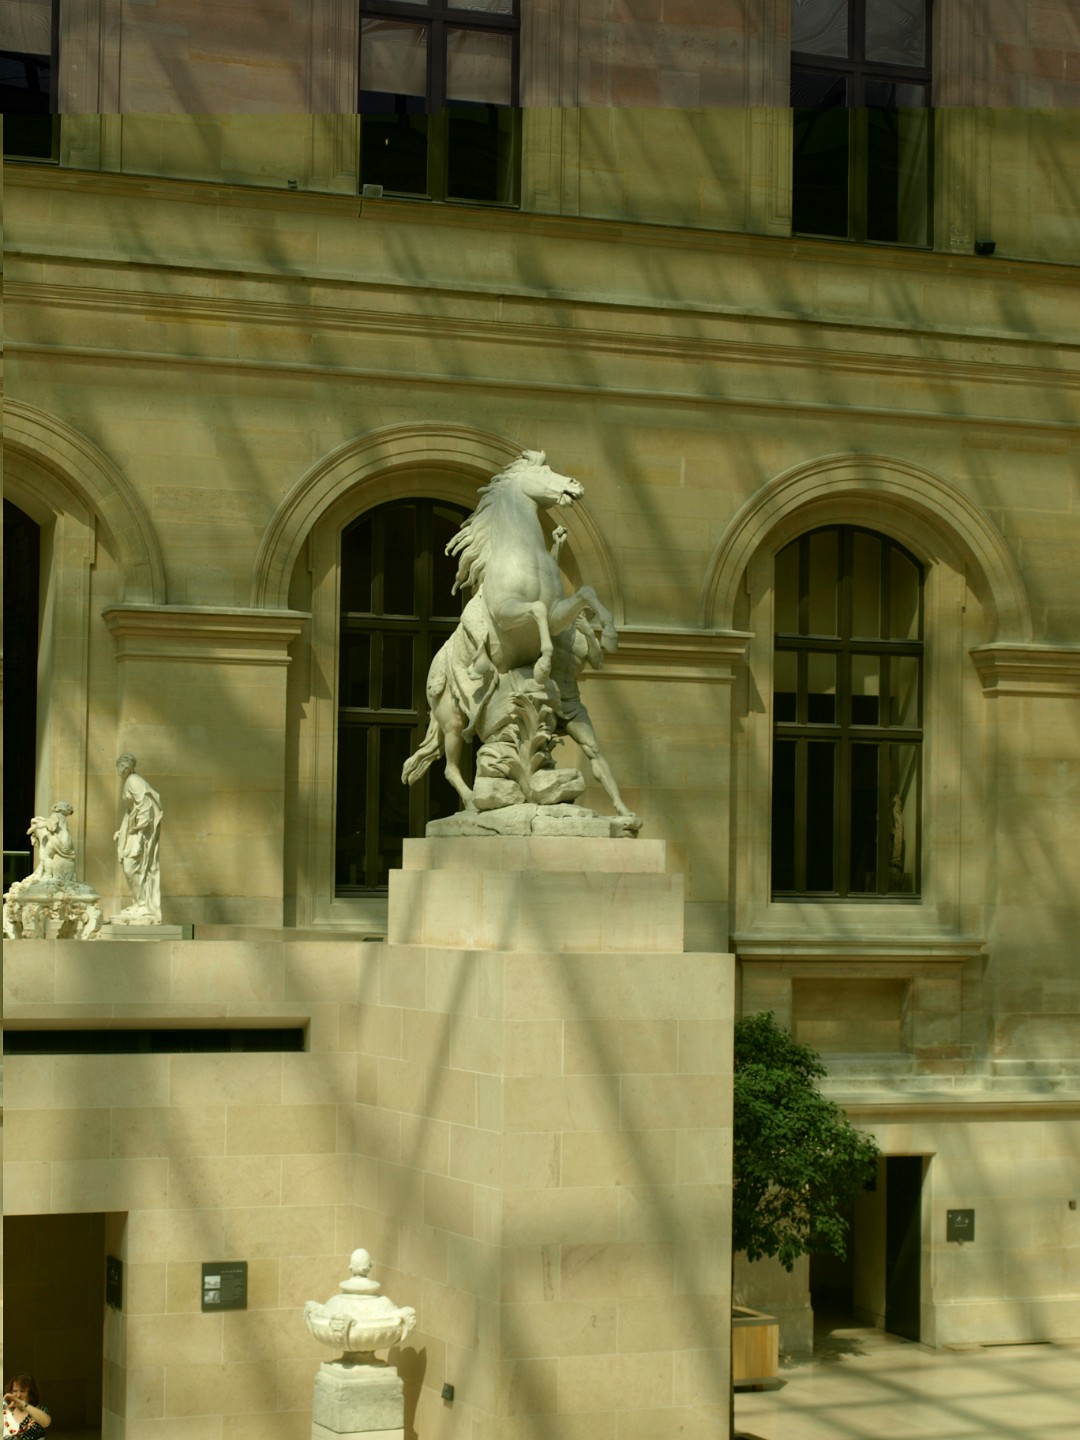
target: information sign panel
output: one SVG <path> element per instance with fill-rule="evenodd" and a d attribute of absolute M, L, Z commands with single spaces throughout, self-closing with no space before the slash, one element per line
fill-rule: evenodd
<path fill-rule="evenodd" d="M 948 1209 L 947 1214 L 947 1242 L 969 1242 L 975 1239 L 975 1209 Z"/>
<path fill-rule="evenodd" d="M 248 1265 L 246 1261 L 230 1261 L 202 1263 L 202 1294 L 201 1307 L 203 1311 L 242 1310 L 247 1308 L 247 1279 Z"/>

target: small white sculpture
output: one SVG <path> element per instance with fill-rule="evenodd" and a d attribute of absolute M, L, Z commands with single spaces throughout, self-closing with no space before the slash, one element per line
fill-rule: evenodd
<path fill-rule="evenodd" d="M 324 1305 L 311 1300 L 304 1305 L 304 1317 L 309 1330 L 318 1341 L 333 1348 L 342 1347 L 339 1364 L 369 1362 L 375 1350 L 388 1349 L 400 1345 L 415 1326 L 417 1312 L 411 1307 L 397 1307 L 385 1296 L 381 1295 L 379 1283 L 369 1278 L 372 1265 L 370 1254 L 362 1248 L 351 1253 L 349 1264 L 350 1278 L 340 1283 L 341 1293 L 330 1298 Z"/>
<path fill-rule="evenodd" d="M 52 805 L 49 816 L 37 816 L 32 819 L 27 833 L 36 852 L 36 866 L 29 876 L 13 884 L 4 896 L 3 913 L 3 934 L 10 939 L 72 938 L 93 940 L 101 929 L 102 918 L 97 891 L 76 879 L 76 854 L 67 819 L 74 813 L 71 803 L 60 801 Z"/>
<path fill-rule="evenodd" d="M 572 504 L 585 493 L 579 481 L 551 471 L 543 451 L 526 451 L 482 489 L 479 503 L 446 548 L 459 561 L 454 591 L 466 586 L 474 590 L 455 631 L 433 658 L 426 685 L 431 718 L 423 742 L 403 767 L 402 780 L 413 785 L 444 752 L 447 779 L 460 795 L 469 816 L 506 810 L 506 833 L 530 833 L 539 807 L 546 811 L 546 833 L 587 833 L 597 813 L 567 804 L 585 787 L 576 770 L 557 770 L 551 753 L 561 733 L 569 734 L 582 746 L 594 775 L 616 807 L 619 821 L 600 825 L 596 833 L 634 834 L 641 824 L 623 802 L 579 694 L 577 679 L 585 663 L 600 667 L 603 650 L 614 651 L 619 641 L 612 616 L 589 585 L 566 595 L 557 559 L 568 532 L 558 526 L 550 549 L 545 542 L 538 511 Z M 476 735 L 483 742 L 477 760 L 475 787 L 467 785 L 460 767 L 466 746 Z M 480 834 L 503 822 L 475 819 L 465 824 Z"/>
<path fill-rule="evenodd" d="M 134 901 L 113 918 L 112 924 L 161 925 L 159 829 L 163 815 L 159 794 L 137 773 L 135 756 L 125 752 L 116 760 L 116 768 L 123 781 L 123 795 L 126 811 L 119 829 L 113 837 L 117 844 L 117 854 Z"/>

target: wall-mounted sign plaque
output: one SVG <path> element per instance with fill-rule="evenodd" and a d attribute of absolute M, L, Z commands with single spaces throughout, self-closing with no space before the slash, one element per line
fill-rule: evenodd
<path fill-rule="evenodd" d="M 242 1310 L 247 1308 L 247 1277 L 248 1265 L 246 1261 L 206 1263 L 202 1264 L 202 1290 L 201 1311 Z"/>
<path fill-rule="evenodd" d="M 118 1310 L 122 1309 L 123 1289 L 123 1264 L 120 1259 L 112 1256 L 106 1256 L 105 1285 L 105 1297 L 108 1305 Z"/>
<path fill-rule="evenodd" d="M 969 1242 L 975 1239 L 975 1209 L 948 1209 L 947 1214 L 947 1242 Z"/>

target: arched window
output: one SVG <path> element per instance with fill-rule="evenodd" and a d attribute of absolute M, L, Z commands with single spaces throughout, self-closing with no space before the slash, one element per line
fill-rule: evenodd
<path fill-rule="evenodd" d="M 777 553 L 775 567 L 774 711 L 771 852 L 773 897 L 912 897 L 920 892 L 919 828 L 923 697 L 923 570 L 909 551 L 883 535 L 853 526 L 832 526 L 801 535 Z"/>
<path fill-rule="evenodd" d="M 403 838 L 423 834 L 426 820 L 455 812 L 460 802 L 437 764 L 416 786 L 406 787 L 401 780 L 402 765 L 423 736 L 428 720 L 425 683 L 432 657 L 458 624 L 463 596 L 451 594 L 457 564 L 446 556 L 445 547 L 469 512 L 464 508 L 423 498 L 380 505 L 352 522 L 341 534 L 335 894 L 344 896 L 387 886 L 389 870 L 401 864 Z"/>
<path fill-rule="evenodd" d="M 4 891 L 14 880 L 24 878 L 33 869 L 27 827 L 35 811 L 35 799 L 41 530 L 34 520 L 11 502 L 4 500 L 4 575 L 3 586 L 5 647 L 4 666 L 9 698 L 3 734 L 4 798 L 3 822 L 4 840 Z"/>

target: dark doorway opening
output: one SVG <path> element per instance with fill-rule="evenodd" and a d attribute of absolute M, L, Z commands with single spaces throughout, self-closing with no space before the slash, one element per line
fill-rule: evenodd
<path fill-rule="evenodd" d="M 885 1330 L 908 1340 L 919 1341 L 921 1334 L 921 1200 L 924 1165 L 922 1156 L 889 1156 L 885 1161 L 887 1176 L 885 1280 Z"/>
<path fill-rule="evenodd" d="M 914 1342 L 921 1340 L 922 1191 L 928 1156 L 887 1156 L 880 1159 L 876 1179 L 858 1199 L 849 1216 L 847 1256 L 842 1260 L 829 1256 L 810 1257 L 810 1295 L 814 1315 L 815 1349 L 844 1347 L 833 1332 L 856 1328 L 874 1328 Z"/>
<path fill-rule="evenodd" d="M 5 1377 L 24 1372 L 34 1375 L 53 1420 L 52 1433 L 87 1440 L 101 1436 L 103 1405 L 106 1218 L 105 1214 L 24 1215 L 4 1217 L 4 1313 L 3 1336 Z"/>

